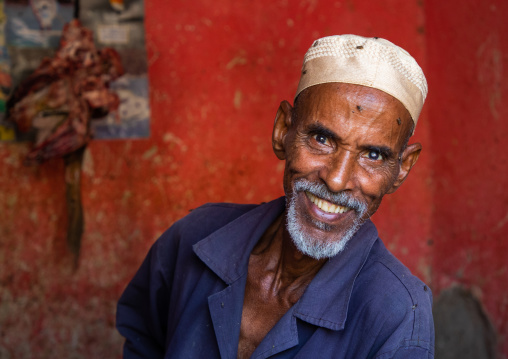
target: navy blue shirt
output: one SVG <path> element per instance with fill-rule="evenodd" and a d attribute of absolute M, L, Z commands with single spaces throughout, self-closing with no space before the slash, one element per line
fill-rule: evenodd
<path fill-rule="evenodd" d="M 249 257 L 252 249 L 270 224 L 281 214 L 285 207 L 284 197 L 263 205 L 210 204 L 200 207 L 173 225 L 153 246 L 139 270 L 126 289 L 119 301 L 117 311 L 117 328 L 126 339 L 124 350 L 124 358 L 236 358 Z M 280 320 L 265 337 L 253 354 L 251 358 L 434 358 L 434 332 L 431 307 L 432 299 L 431 291 L 390 253 L 379 238 L 374 225 L 368 220 L 350 241 L 344 251 L 327 261 L 309 285 L 300 299 Z"/>

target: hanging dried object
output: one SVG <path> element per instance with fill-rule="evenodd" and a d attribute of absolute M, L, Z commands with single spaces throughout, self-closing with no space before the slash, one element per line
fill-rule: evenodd
<path fill-rule="evenodd" d="M 80 185 L 81 165 L 85 146 L 91 140 L 90 119 L 103 117 L 112 111 L 117 111 L 120 102 L 118 96 L 108 88 L 110 83 L 124 73 L 118 52 L 110 48 L 96 49 L 91 31 L 81 25 L 78 19 L 69 22 L 64 28 L 59 48 L 53 58 L 44 58 L 36 70 L 17 87 L 7 103 L 7 115 L 9 120 L 15 123 L 19 134 L 32 134 L 34 141 L 33 147 L 25 159 L 27 164 L 40 163 L 50 158 L 64 157 L 66 167 L 66 193 L 69 223 L 67 239 L 70 249 L 78 259 L 81 236 L 84 227 L 81 202 Z"/>

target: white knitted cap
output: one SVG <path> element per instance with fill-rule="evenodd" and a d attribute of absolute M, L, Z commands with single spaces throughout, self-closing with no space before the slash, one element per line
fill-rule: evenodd
<path fill-rule="evenodd" d="M 378 38 L 367 38 L 355 35 L 336 35 L 316 40 L 305 55 L 302 69 L 302 73 L 295 98 L 305 89 L 314 85 L 333 82 L 356 84 L 378 89 L 391 95 L 399 100 L 409 112 L 416 126 L 417 121 L 423 106 L 428 90 L 427 83 L 422 70 L 412 56 L 405 50 L 384 39 Z"/>

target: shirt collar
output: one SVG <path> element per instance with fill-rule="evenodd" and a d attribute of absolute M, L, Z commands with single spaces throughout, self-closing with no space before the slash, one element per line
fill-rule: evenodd
<path fill-rule="evenodd" d="M 339 330 L 344 328 L 350 298 L 355 280 L 362 268 L 374 243 L 378 237 L 377 231 L 373 223 L 369 219 L 358 231 L 348 243 L 345 249 L 326 263 L 309 285 L 300 299 L 293 307 L 294 315 L 299 318 L 311 324 L 334 330 Z M 285 198 L 282 197 L 271 202 L 263 204 L 247 212 L 194 245 L 194 251 L 205 264 L 228 285 L 247 274 L 247 269 L 250 253 L 264 232 L 277 217 L 281 214 L 285 207 Z"/>
<path fill-rule="evenodd" d="M 193 246 L 194 251 L 206 265 L 228 285 L 247 273 L 247 268 L 250 254 L 255 245 L 266 230 L 284 210 L 285 206 L 285 198 L 281 197 L 273 201 L 261 205 L 245 213 L 236 219 L 206 237 Z"/>

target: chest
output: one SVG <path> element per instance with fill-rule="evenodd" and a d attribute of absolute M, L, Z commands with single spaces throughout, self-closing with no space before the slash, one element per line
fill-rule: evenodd
<path fill-rule="evenodd" d="M 251 357 L 281 359 L 298 358 L 302 359 L 317 357 L 325 359 L 354 358 L 367 358 L 365 351 L 369 352 L 371 348 L 367 339 L 378 337 L 361 326 L 355 326 L 353 331 L 334 331 L 320 327 L 300 319 L 300 313 L 308 311 L 304 308 L 274 303 L 269 300 L 257 300 L 258 305 L 252 305 L 252 298 L 256 299 L 260 297 L 256 287 L 248 286 L 244 276 L 244 281 L 238 281 L 226 287 L 218 280 L 213 286 L 209 280 L 201 281 L 192 286 L 195 292 L 186 297 L 178 311 L 170 312 L 168 318 L 168 332 L 165 359 L 197 358 L 225 358 L 229 359 Z M 373 321 L 351 315 L 352 321 L 356 323 L 369 323 Z"/>
<path fill-rule="evenodd" d="M 306 285 L 301 288 L 294 288 L 280 287 L 276 286 L 273 276 L 269 275 L 260 275 L 257 271 L 249 269 L 249 273 L 246 282 L 242 312 L 238 349 L 238 358 L 249 358 L 270 331 L 299 299 L 303 293 L 304 289 Z"/>
<path fill-rule="evenodd" d="M 266 295 L 261 295 L 252 288 L 246 288 L 244 300 L 244 305 L 242 309 L 242 316 L 240 330 L 238 349 L 238 358 L 249 358 L 267 334 L 290 308 L 290 306 Z M 261 301 L 259 297 L 262 297 Z"/>

